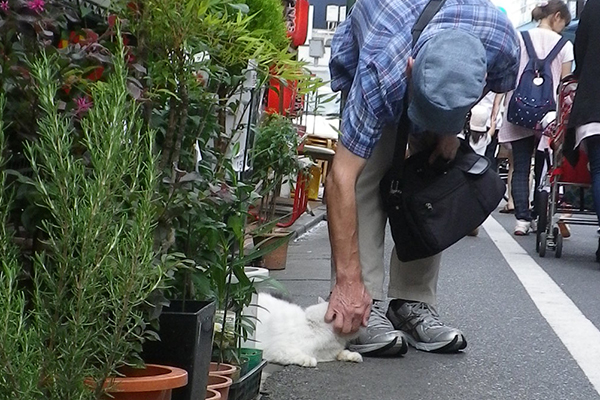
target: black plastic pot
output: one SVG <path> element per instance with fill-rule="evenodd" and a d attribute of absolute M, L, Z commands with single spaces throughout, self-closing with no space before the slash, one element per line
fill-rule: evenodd
<path fill-rule="evenodd" d="M 267 361 L 262 361 L 251 370 L 244 375 L 240 377 L 240 379 L 232 384 L 229 390 L 228 400 L 253 400 L 257 398 L 260 392 L 260 387 L 262 371 L 267 364 Z"/>
<path fill-rule="evenodd" d="M 183 368 L 188 372 L 188 385 L 172 391 L 172 400 L 189 400 L 204 399 L 206 395 L 206 389 L 212 350 L 212 341 L 214 325 L 215 302 L 186 301 L 184 310 L 182 301 L 171 301 L 170 306 L 164 308 L 160 316 L 160 334 L 161 341 L 155 342 L 148 342 L 144 343 L 142 358 L 147 363 L 156 363 Z"/>

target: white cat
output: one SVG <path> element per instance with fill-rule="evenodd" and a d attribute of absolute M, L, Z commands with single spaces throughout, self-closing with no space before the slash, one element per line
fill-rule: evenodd
<path fill-rule="evenodd" d="M 325 323 L 324 319 L 328 303 L 323 301 L 317 304 L 304 309 L 297 305 L 274 297 L 267 293 L 260 293 L 258 297 L 258 304 L 256 338 L 256 347 L 263 350 L 263 358 L 271 362 L 286 365 L 297 365 L 305 367 L 315 367 L 318 362 L 335 361 L 333 360 L 356 362 L 362 362 L 362 356 L 358 353 L 349 351 L 345 349 L 347 342 L 357 335 L 339 335 L 334 333 L 332 324 Z"/>

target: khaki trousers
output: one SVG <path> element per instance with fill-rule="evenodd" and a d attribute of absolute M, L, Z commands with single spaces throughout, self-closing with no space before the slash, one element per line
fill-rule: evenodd
<path fill-rule="evenodd" d="M 395 145 L 396 127 L 388 127 L 383 130 L 382 135 L 358 179 L 356 189 L 356 202 L 357 206 L 359 254 L 363 280 L 373 299 L 384 300 L 384 280 L 385 276 L 384 259 L 384 244 L 387 216 L 383 210 L 379 192 L 379 183 L 383 176 L 392 164 Z M 398 260 L 394 247 L 390 262 L 390 280 L 388 292 L 388 297 L 425 302 L 432 305 L 436 303 L 437 284 L 441 258 L 440 254 L 425 259 L 404 263 Z M 332 265 L 332 285 L 335 281 L 335 270 Z M 415 149 L 415 144 L 411 141 L 411 149 Z"/>

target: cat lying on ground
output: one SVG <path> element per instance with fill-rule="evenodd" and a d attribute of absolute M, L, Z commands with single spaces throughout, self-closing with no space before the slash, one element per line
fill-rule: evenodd
<path fill-rule="evenodd" d="M 341 335 L 334 333 L 332 324 L 325 323 L 324 318 L 328 306 L 327 302 L 322 301 L 305 309 L 293 303 L 274 297 L 267 293 L 261 293 L 258 297 L 258 306 L 256 336 L 257 341 L 256 347 L 263 350 L 263 358 L 270 362 L 286 365 L 297 365 L 305 367 L 315 367 L 318 362 L 335 361 L 363 362 L 360 354 L 345 349 L 348 341 L 352 339 L 357 335 Z"/>

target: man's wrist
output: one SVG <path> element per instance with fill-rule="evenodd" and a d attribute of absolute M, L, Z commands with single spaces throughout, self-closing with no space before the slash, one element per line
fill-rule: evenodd
<path fill-rule="evenodd" d="M 362 284 L 362 275 L 359 268 L 354 269 L 356 270 L 350 271 L 338 271 L 336 274 L 336 282 L 342 285 L 347 285 Z"/>

